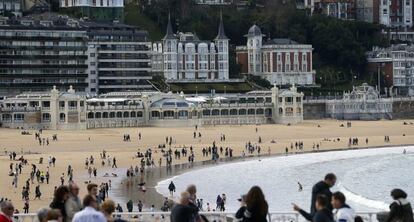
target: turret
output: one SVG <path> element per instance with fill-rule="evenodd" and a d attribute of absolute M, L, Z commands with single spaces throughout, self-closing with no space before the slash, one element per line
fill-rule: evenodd
<path fill-rule="evenodd" d="M 257 25 L 253 25 L 249 30 L 248 34 L 244 36 L 247 37 L 248 61 L 249 64 L 248 68 L 248 72 L 251 74 L 257 75 L 261 73 L 262 71 L 262 57 L 261 53 L 262 43 L 263 37 L 266 36 L 262 34 L 261 30 Z"/>
<path fill-rule="evenodd" d="M 225 33 L 224 28 L 223 20 L 222 16 L 222 12 L 220 12 L 220 22 L 219 27 L 218 34 L 214 40 L 217 48 L 218 60 L 218 67 L 217 67 L 219 79 L 229 79 L 229 68 L 228 64 L 229 52 L 228 54 L 229 46 L 229 40 Z"/>
<path fill-rule="evenodd" d="M 168 17 L 168 22 L 166 34 L 163 39 L 163 45 L 164 53 L 163 52 L 164 59 L 163 57 L 164 63 L 164 77 L 167 79 L 177 79 L 177 43 L 178 41 L 176 37 L 173 32 L 170 15 Z"/>

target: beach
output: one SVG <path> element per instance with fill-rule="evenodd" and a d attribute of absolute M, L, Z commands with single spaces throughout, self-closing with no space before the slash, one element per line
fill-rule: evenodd
<path fill-rule="evenodd" d="M 58 131 L 44 130 L 41 136 L 43 138 L 49 138 L 50 145 L 39 145 L 34 135 L 35 131 L 29 131 L 32 135 L 21 135 L 22 130 L 8 129 L 0 129 L 0 174 L 3 178 L 0 182 L 0 197 L 5 197 L 11 199 L 20 211 L 23 206 L 21 192 L 26 180 L 30 177 L 31 163 L 36 164 L 41 171 L 50 171 L 50 184 L 40 184 L 42 195 L 41 200 L 34 200 L 34 188 L 37 184 L 36 180 L 31 186 L 30 201 L 30 212 L 34 212 L 41 207 L 48 206 L 52 200 L 54 187 L 60 185 L 60 177 L 63 172 L 66 176 L 68 164 L 74 169 L 74 180 L 81 188 L 80 197 L 87 193 L 85 182 L 89 181 L 97 183 L 106 182 L 110 179 L 114 181 L 113 189 L 110 193 L 115 200 L 119 188 L 115 187 L 124 182 L 121 178 L 127 173 L 123 169 L 140 165 L 140 158 L 134 158 L 137 151 L 144 152 L 150 147 L 153 151 L 153 160 L 158 160 L 162 154 L 158 148 L 158 144 L 165 144 L 165 137 L 172 137 L 172 149 L 192 146 L 195 154 L 195 162 L 205 161 L 211 158 L 202 156 L 202 148 L 212 146 L 214 140 L 218 147 L 228 147 L 233 149 L 233 157 L 239 157 L 245 149 L 245 144 L 250 141 L 254 145 L 256 144 L 261 147 L 261 155 L 271 154 L 285 153 L 286 146 L 290 151 L 291 144 L 299 141 L 304 143 L 303 151 L 314 151 L 314 144 L 320 144 L 319 150 L 343 149 L 348 147 L 348 139 L 358 137 L 359 145 L 351 148 L 414 144 L 414 125 L 410 125 L 410 120 L 380 121 L 352 121 L 352 127 L 347 127 L 346 121 L 328 120 L 313 120 L 294 125 L 264 125 L 218 126 L 198 127 L 197 133 L 201 133 L 201 137 L 193 138 L 194 127 L 176 128 L 158 128 L 154 127 L 97 129 L 80 131 Z M 17 159 L 22 155 L 28 160 L 29 164 L 23 168 L 22 173 L 19 177 L 17 189 L 12 186 L 12 177 L 8 176 L 10 163 L 18 163 L 18 161 L 10 161 L 6 152 L 13 152 L 17 152 Z M 106 154 L 116 158 L 119 169 L 115 170 L 107 166 L 101 167 L 100 153 L 104 150 L 108 152 Z M 152 169 L 145 177 L 147 181 L 151 180 L 153 184 L 158 180 L 174 173 L 168 174 L 163 173 L 165 167 Z M 93 155 L 98 176 L 89 178 L 85 165 L 85 159 Z M 144 208 L 163 200 L 153 200 L 159 196 L 145 194 Z M 48 168 L 47 160 L 50 156 L 56 158 L 56 166 Z M 118 178 L 102 177 L 105 172 L 118 174 Z M 173 159 L 173 164 L 180 164 L 188 162 L 186 157 L 179 160 Z M 128 134 L 132 137 L 130 142 L 123 142 L 123 134 Z M 384 143 L 384 136 L 390 136 L 390 142 Z M 58 141 L 52 141 L 52 135 L 57 134 Z M 222 134 L 226 137 L 225 141 L 219 141 Z M 148 187 L 149 192 L 155 192 L 154 187 Z M 43 156 L 43 164 L 39 164 L 39 160 Z M 164 158 L 161 166 L 166 166 Z M 140 132 L 142 136 L 140 141 L 138 137 Z M 257 143 L 261 136 L 262 143 Z M 65 185 L 68 179 L 65 175 Z M 404 126 L 403 121 L 409 123 Z M 294 147 L 292 152 L 297 152 Z M 135 194 L 134 189 L 130 191 Z M 340 127 L 341 123 L 345 127 Z"/>

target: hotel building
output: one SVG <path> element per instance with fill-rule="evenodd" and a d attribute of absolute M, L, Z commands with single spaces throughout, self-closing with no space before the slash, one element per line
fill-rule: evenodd
<path fill-rule="evenodd" d="M 256 25 L 253 25 L 245 36 L 247 40 L 246 46 L 237 46 L 236 50 L 237 56 L 237 61 L 241 66 L 242 73 L 261 77 L 267 80 L 271 83 L 279 86 L 296 84 L 297 85 L 304 86 L 313 85 L 315 82 L 315 70 L 313 70 L 312 61 L 312 45 L 298 43 L 289 39 L 271 39 L 265 40 L 260 28 Z"/>

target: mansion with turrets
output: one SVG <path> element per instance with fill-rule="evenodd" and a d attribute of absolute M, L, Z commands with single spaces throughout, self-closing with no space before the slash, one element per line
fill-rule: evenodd
<path fill-rule="evenodd" d="M 6 128 L 33 129 L 51 129 L 55 130 L 66 129 L 74 130 L 81 129 L 126 127 L 156 126 L 171 127 L 183 126 L 259 124 L 295 124 L 303 121 L 303 94 L 297 92 L 296 86 L 292 86 L 289 90 L 279 90 L 276 86 L 268 91 L 254 91 L 243 94 L 208 97 L 199 96 L 193 97 L 187 97 L 182 93 L 178 94 L 155 92 L 117 92 L 105 94 L 94 98 L 88 98 L 85 93 L 75 91 L 72 87 L 66 92 L 61 92 L 54 87 L 50 92 L 32 93 L 26 93 L 13 97 L 4 99 L 0 104 L 0 126 Z"/>
<path fill-rule="evenodd" d="M 169 19 L 166 34 L 161 42 L 154 42 L 152 46 L 152 72 L 164 76 L 167 82 L 218 81 L 225 81 L 229 80 L 229 40 L 225 34 L 223 22 L 221 18 L 217 37 L 212 41 L 206 41 L 200 40 L 196 34 L 192 33 L 184 33 L 174 34 L 170 17 Z"/>
<path fill-rule="evenodd" d="M 237 56 L 237 62 L 241 67 L 241 72 L 244 74 L 248 74 L 261 77 L 267 80 L 272 84 L 283 86 L 295 84 L 302 86 L 311 86 L 315 84 L 315 76 L 316 72 L 313 68 L 312 53 L 313 50 L 312 45 L 306 44 L 301 44 L 289 39 L 264 39 L 265 36 L 257 25 L 253 25 L 245 36 L 247 40 L 246 46 L 237 46 L 236 50 Z"/>

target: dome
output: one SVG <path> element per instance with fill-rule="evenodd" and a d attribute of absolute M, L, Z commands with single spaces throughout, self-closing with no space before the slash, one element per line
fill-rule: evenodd
<path fill-rule="evenodd" d="M 150 107 L 155 108 L 185 108 L 191 107 L 195 106 L 191 103 L 190 103 L 183 99 L 163 98 L 165 99 L 161 99 L 152 103 Z"/>
<path fill-rule="evenodd" d="M 249 30 L 247 35 L 250 36 L 260 36 L 262 35 L 260 27 L 256 26 L 258 25 L 253 25 Z"/>

